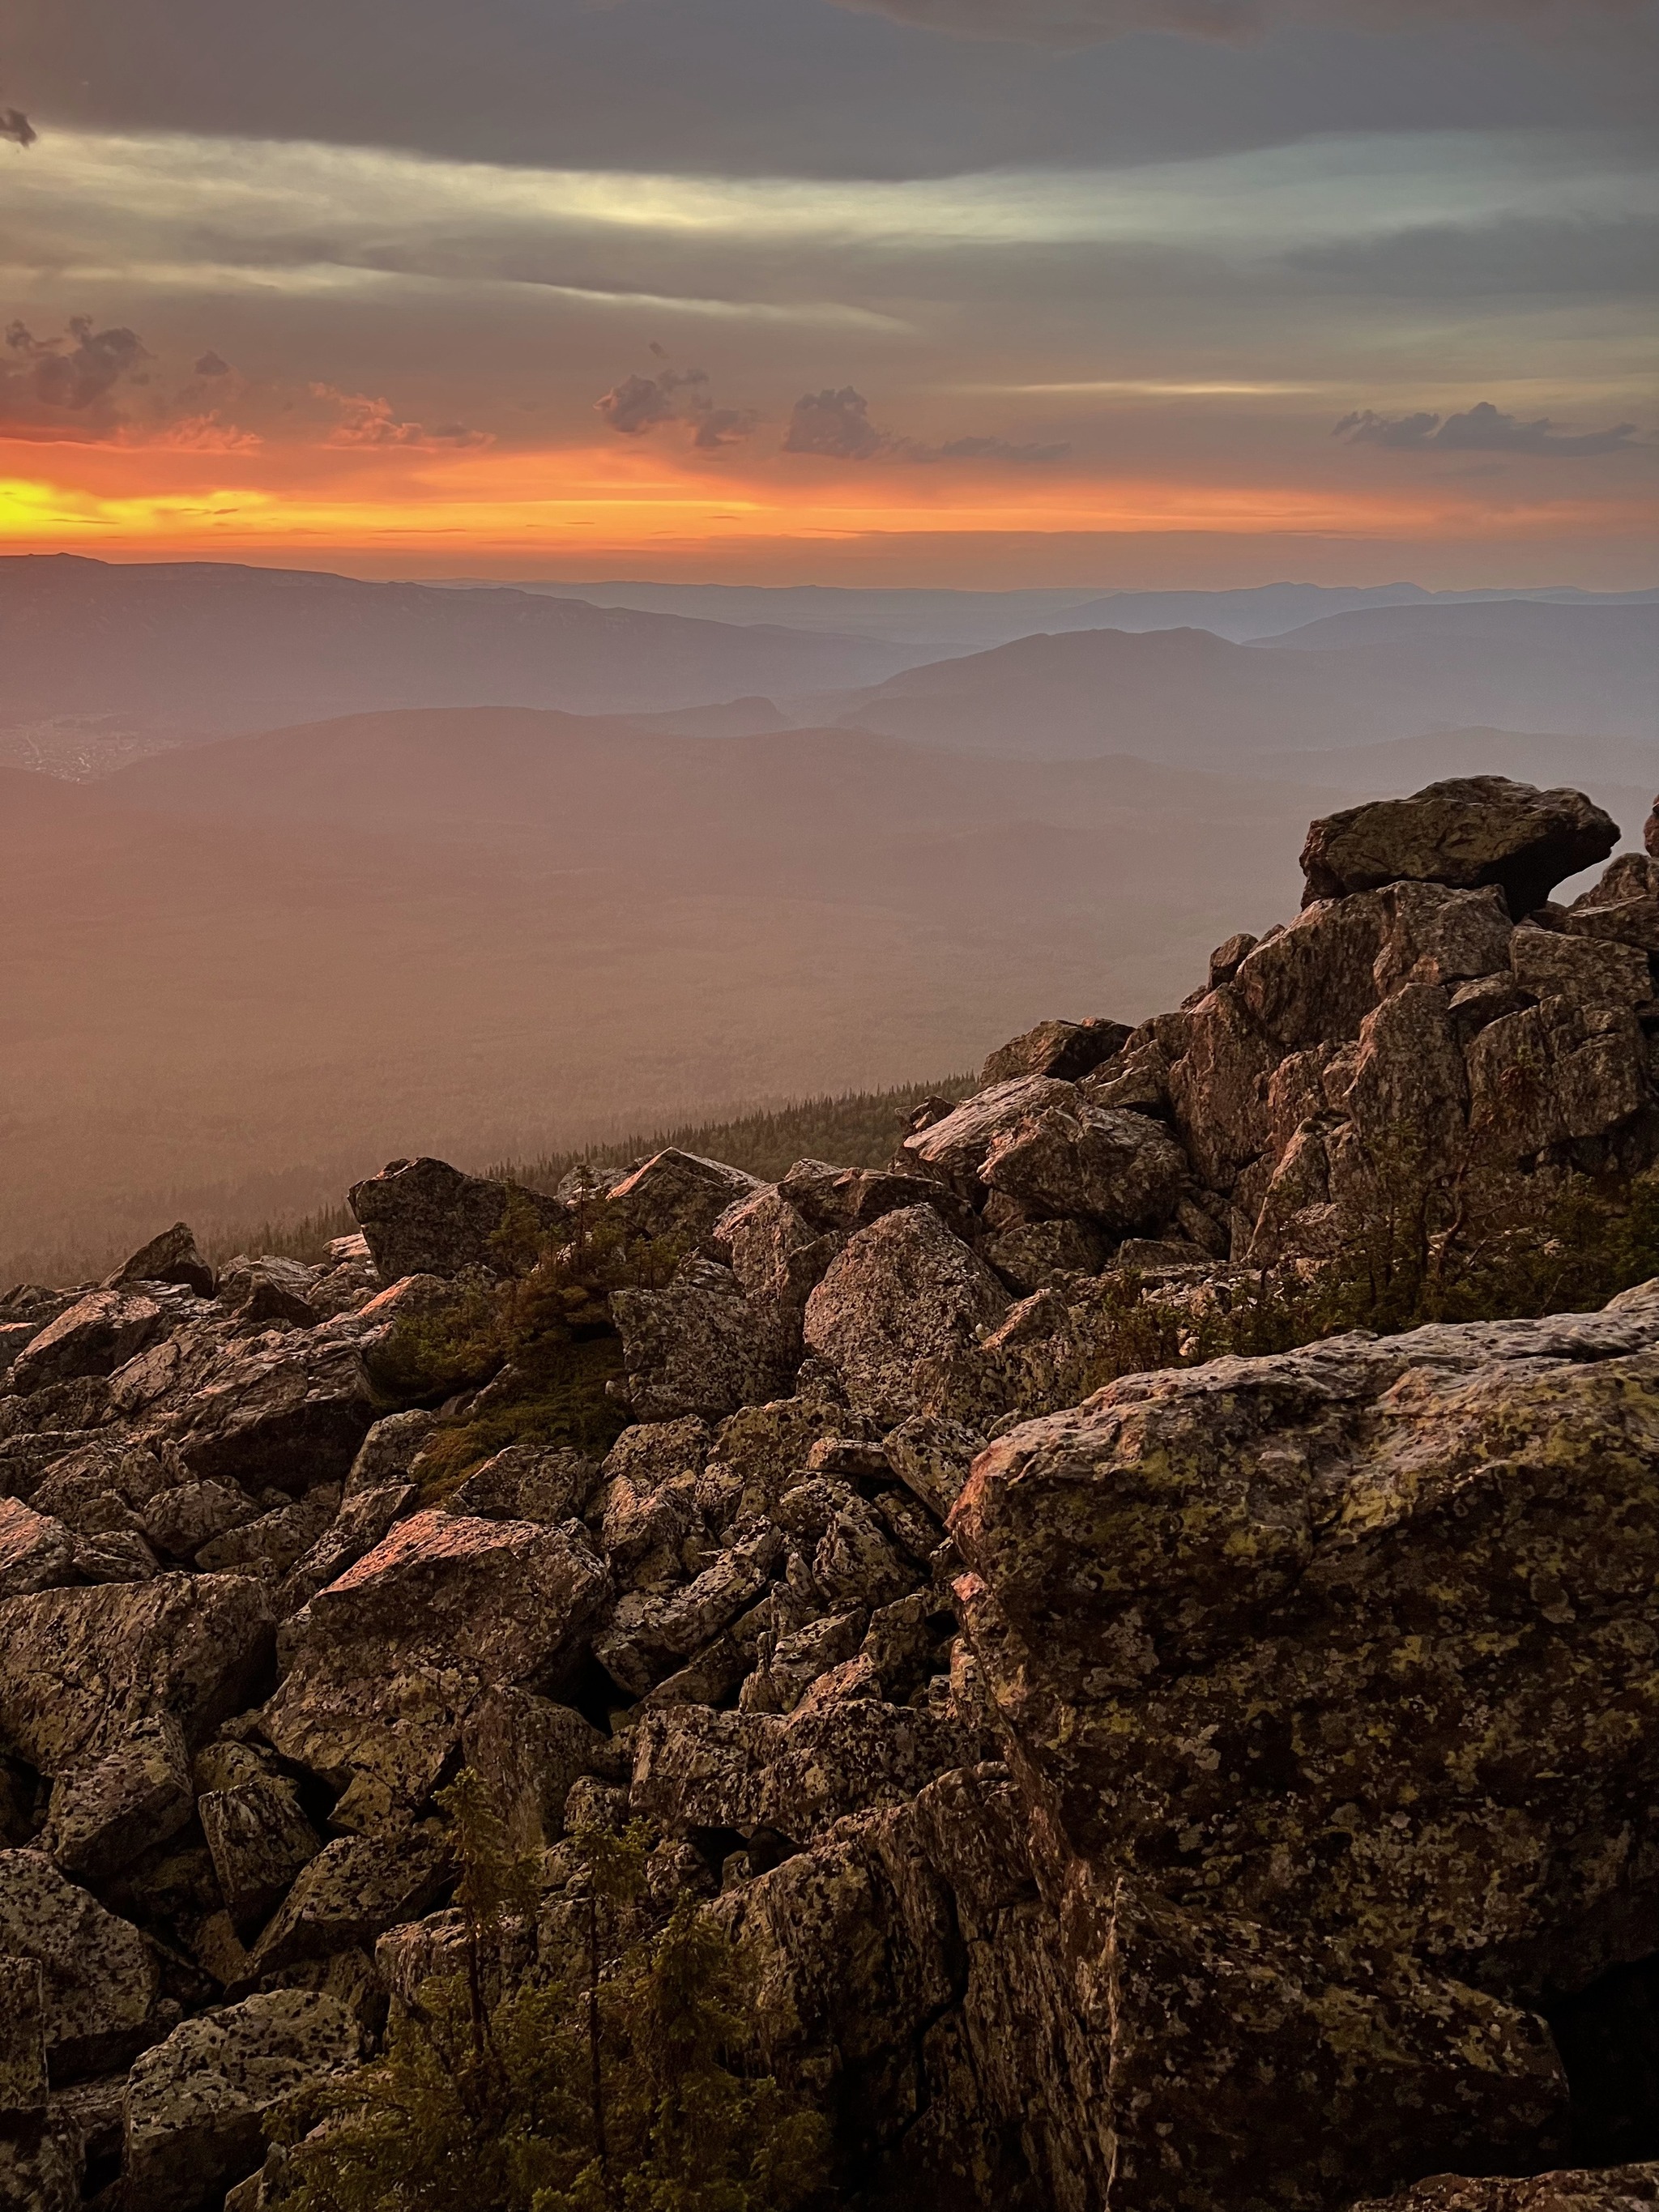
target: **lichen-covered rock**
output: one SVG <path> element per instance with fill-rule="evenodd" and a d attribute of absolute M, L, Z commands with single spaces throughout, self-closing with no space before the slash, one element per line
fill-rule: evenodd
<path fill-rule="evenodd" d="M 15 1498 L 0 1498 L 0 1600 L 46 1589 L 73 1578 L 75 1537 L 62 1522 L 49 1515 L 36 1511 Z"/>
<path fill-rule="evenodd" d="M 1080 1023 L 1055 1019 L 1041 1023 L 991 1054 L 984 1063 L 980 1079 L 982 1088 L 1036 1074 L 1073 1082 L 1094 1071 L 1121 1050 L 1132 1032 L 1127 1025 L 1102 1017 Z"/>
<path fill-rule="evenodd" d="M 610 1620 L 593 1643 L 594 1654 L 621 1686 L 640 1698 L 696 1651 L 715 1638 L 760 1596 L 782 1556 L 785 1543 L 779 1530 L 768 1527 L 721 1553 L 688 1584 L 662 1595 L 650 1589 L 629 1591 L 618 1601 Z"/>
<path fill-rule="evenodd" d="M 480 1777 L 507 1827 L 511 1849 L 521 1851 L 539 1850 L 556 1842 L 563 1832 L 563 1809 L 571 1786 L 580 1775 L 593 1774 L 611 1784 L 628 1780 L 630 1770 L 629 1753 L 574 1711 L 518 1687 L 507 1687 L 486 1694 L 468 1717 L 462 1745 L 466 1762 Z"/>
<path fill-rule="evenodd" d="M 73 2130 L 37 2126 L 16 2135 L 0 2134 L 0 2207 L 6 2212 L 76 2212 L 82 2201 L 81 2142 Z"/>
<path fill-rule="evenodd" d="M 24 1395 L 51 1385 L 90 1376 L 109 1376 L 167 1329 L 172 1311 L 162 1299 L 142 1289 L 122 1287 L 100 1289 L 82 1298 L 35 1334 L 12 1362 L 8 1380 L 12 1391 Z"/>
<path fill-rule="evenodd" d="M 505 1182 L 467 1175 L 434 1158 L 392 1161 L 377 1175 L 353 1185 L 346 1197 L 380 1278 L 387 1285 L 419 1273 L 453 1277 L 471 1267 L 511 1273 L 512 1256 L 501 1249 L 499 1237 L 510 1205 L 526 1218 L 526 1226 L 551 1231 L 565 1219 L 566 1209 L 559 1201 Z"/>
<path fill-rule="evenodd" d="M 366 1434 L 352 1462 L 343 1489 L 343 1498 L 349 1501 L 361 1492 L 405 1481 L 422 1448 L 428 1442 L 438 1425 L 438 1416 L 429 1410 L 417 1408 L 376 1419 Z"/>
<path fill-rule="evenodd" d="M 0 1850 L 0 1954 L 38 1962 L 42 1972 L 44 2033 L 51 2077 L 55 2083 L 124 2063 L 166 2027 L 157 2018 L 160 1978 L 157 1954 L 138 1929 L 105 1909 L 88 1892 L 67 1881 L 42 1850 Z"/>
<path fill-rule="evenodd" d="M 1593 2170 L 1562 2170 L 1513 2179 L 1437 2174 L 1391 2197 L 1367 2199 L 1352 2208 L 1352 2212 L 1642 2212 L 1659 2203 L 1659 2164 L 1636 2164 Z"/>
<path fill-rule="evenodd" d="M 576 1528 L 468 1518 L 432 1508 L 395 1524 L 382 1541 L 313 1599 L 296 1621 L 288 1672 L 264 1715 L 269 1739 L 283 1754 L 350 1794 L 334 1815 L 337 1826 L 362 1826 L 425 1800 L 459 1739 L 464 1717 L 483 1691 L 511 1682 L 548 1687 L 577 1661 L 609 1587 L 605 1568 Z"/>
<path fill-rule="evenodd" d="M 605 1221 L 618 1223 L 630 1237 L 676 1239 L 690 1249 L 702 1244 L 727 1209 L 757 1194 L 763 1188 L 757 1179 L 742 1170 L 671 1147 L 656 1155 L 612 1187 L 605 1201 Z"/>
<path fill-rule="evenodd" d="M 204 1571 L 240 1571 L 258 1575 L 274 1582 L 281 1578 L 325 1536 L 336 1522 L 341 1494 L 337 1482 L 321 1482 L 308 1488 L 301 1497 L 276 1507 L 210 1540 L 197 1550 L 194 1562 Z"/>
<path fill-rule="evenodd" d="M 918 1174 L 841 1168 L 810 1158 L 796 1163 L 777 1187 L 778 1192 L 813 1230 L 850 1236 L 889 1212 L 920 1204 L 931 1205 L 958 1235 L 972 1234 L 976 1222 L 972 1206 L 933 1177 Z"/>
<path fill-rule="evenodd" d="M 279 1583 L 273 1601 L 277 1618 L 285 1620 L 301 1610 L 320 1590 L 337 1579 L 382 1540 L 398 1517 L 413 1508 L 417 1495 L 413 1485 L 394 1480 L 376 1486 L 361 1489 L 349 1497 L 309 1548 L 292 1565 Z"/>
<path fill-rule="evenodd" d="M 1653 1098 L 1653 1087 L 1638 1018 L 1629 1008 L 1584 1008 L 1558 996 L 1488 1024 L 1468 1047 L 1470 1131 L 1483 1154 L 1510 1168 L 1554 1146 L 1606 1137 L 1628 1124 Z"/>
<path fill-rule="evenodd" d="M 979 1172 L 993 1144 L 1001 1133 L 1052 1106 L 1068 1107 L 1076 1104 L 1075 1085 L 1042 1075 L 1030 1075 L 997 1084 L 975 1095 L 903 1142 L 902 1153 L 915 1163 L 918 1171 L 944 1183 L 972 1204 L 981 1195 Z"/>
<path fill-rule="evenodd" d="M 803 1217 L 775 1188 L 766 1188 L 723 1213 L 712 1233 L 717 1250 L 731 1267 L 738 1286 L 748 1298 L 772 1302 L 785 1310 L 798 1313 L 845 1239 L 841 1234 L 814 1231 Z"/>
<path fill-rule="evenodd" d="M 216 1285 L 219 1299 L 245 1327 L 313 1327 L 319 1318 L 311 1302 L 322 1279 L 320 1272 L 297 1261 L 276 1255 L 236 1256 L 226 1263 Z"/>
<path fill-rule="evenodd" d="M 1473 889 L 1490 884 L 1501 889 L 1516 920 L 1540 905 L 1559 882 L 1609 855 L 1618 841 L 1617 825 L 1577 791 L 1541 790 L 1498 776 L 1479 776 L 1432 783 L 1407 799 L 1371 801 L 1313 823 L 1301 858 L 1307 884 L 1304 902 L 1342 896 L 1405 878 Z"/>
<path fill-rule="evenodd" d="M 623 1290 L 611 1294 L 611 1315 L 622 1340 L 631 1408 L 641 1422 L 667 1421 L 687 1416 L 720 1418 L 741 1406 L 776 1397 L 787 1388 L 799 1356 L 793 1328 L 774 1307 L 745 1298 L 729 1270 L 706 1261 L 693 1261 L 669 1285 L 659 1290 Z"/>
<path fill-rule="evenodd" d="M 1079 1852 L 1105 1854 L 1176 1901 L 1299 1930 L 1388 1945 L 1507 1996 L 1580 1985 L 1613 1959 L 1659 1945 L 1659 1884 L 1649 1808 L 1659 1790 L 1650 1608 L 1659 1538 L 1659 1291 L 1652 1285 L 1595 1316 L 1424 1328 L 1389 1340 L 1342 1337 L 1296 1353 L 1120 1381 L 1075 1410 L 1015 1429 L 981 1454 L 950 1525 L 968 1567 L 957 1599 L 986 1682 Z"/>
<path fill-rule="evenodd" d="M 918 1409 L 915 1371 L 921 1360 L 946 1358 L 974 1346 L 981 1332 L 999 1323 L 1008 1311 L 1008 1295 L 989 1268 L 927 1207 L 916 1206 L 885 1216 L 851 1239 L 807 1302 L 805 1340 L 839 1370 L 854 1409 L 896 1423 Z"/>
<path fill-rule="evenodd" d="M 432 1834 L 421 1827 L 404 1826 L 372 1835 L 340 1837 L 307 1857 L 279 1910 L 252 1947 L 252 1963 L 255 1973 L 267 1973 L 303 1960 L 372 1944 L 380 1934 L 397 1922 L 418 1917 L 435 1899 L 450 1869 L 445 1851 Z"/>
<path fill-rule="evenodd" d="M 58 1775 L 92 1765 L 125 1737 L 133 1723 L 159 1710 L 168 1713 L 191 1742 L 246 1704 L 271 1650 L 272 1621 L 268 1598 L 261 1583 L 243 1577 L 170 1574 L 144 1583 L 52 1590 L 0 1603 L 0 1741 L 45 1774 Z"/>
<path fill-rule="evenodd" d="M 125 2110 L 124 2205 L 128 2212 L 198 2212 L 222 2201 L 226 2187 L 261 2164 L 265 2148 L 261 2118 L 277 2103 L 304 2086 L 358 2062 L 362 2032 L 343 2003 L 319 1991 L 280 1990 L 252 1996 L 239 2003 L 185 2022 L 135 2064 L 128 2082 Z"/>
<path fill-rule="evenodd" d="M 1042 1213 L 1085 1217 L 1117 1237 L 1151 1227 L 1172 1215 L 1189 1172 L 1185 1157 L 1167 1134 L 1146 1116 L 1096 1105 L 1079 1096 L 1068 1104 L 1052 1104 L 1000 1129 L 978 1173 L 983 1184 Z"/>
<path fill-rule="evenodd" d="M 9 2132 L 17 2124 L 45 2112 L 48 2094 L 46 2031 L 46 2006 L 43 1970 L 38 1959 L 0 1954 L 0 2132 Z"/>
<path fill-rule="evenodd" d="M 508 1446 L 474 1469 L 446 1500 L 449 1511 L 489 1519 L 558 1523 L 582 1514 L 601 1480 L 599 1466 L 570 1449 L 521 1444 Z"/>
<path fill-rule="evenodd" d="M 1100 1232 L 1080 1220 L 1058 1218 L 1014 1225 L 986 1240 L 981 1254 L 1007 1285 L 1022 1294 L 1029 1294 L 1069 1273 L 1096 1274 L 1106 1262 L 1107 1245 Z"/>
<path fill-rule="evenodd" d="M 255 1491 L 271 1486 L 294 1492 L 346 1476 L 374 1419 L 377 1403 L 357 1346 L 349 1341 L 295 1335 L 279 1342 L 264 1337 L 228 1346 L 167 1422 L 167 1431 L 195 1478 L 241 1486 Z"/>
<path fill-rule="evenodd" d="M 284 1778 L 256 1772 L 221 1790 L 204 1791 L 195 1807 L 225 1904 L 234 1920 L 245 1923 L 267 1913 L 323 1844 L 302 1809 L 295 1785 Z"/>
<path fill-rule="evenodd" d="M 171 1712 L 164 1710 L 134 1719 L 123 1735 L 90 1765 L 58 1770 L 40 1844 L 66 1873 L 90 1881 L 106 1879 L 157 1844 L 166 1841 L 187 1824 L 194 1809 L 189 1757 L 182 1730 Z"/>

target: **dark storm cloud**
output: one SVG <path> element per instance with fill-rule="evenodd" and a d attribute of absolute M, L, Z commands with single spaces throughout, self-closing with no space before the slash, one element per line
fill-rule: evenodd
<path fill-rule="evenodd" d="M 1366 409 L 1342 417 L 1332 434 L 1352 443 L 1370 444 L 1392 450 L 1504 453 L 1536 457 L 1585 458 L 1631 449 L 1638 438 L 1638 425 L 1627 422 L 1588 434 L 1569 434 L 1546 416 L 1527 422 L 1487 402 L 1480 402 L 1465 412 L 1443 416 L 1426 411 L 1389 418 Z"/>
<path fill-rule="evenodd" d="M 193 367 L 195 374 L 201 377 L 216 379 L 229 375 L 232 372 L 230 365 L 215 352 L 209 350 L 195 361 Z"/>
<path fill-rule="evenodd" d="M 967 436 L 934 446 L 881 429 L 870 418 L 867 399 L 853 386 L 805 394 L 795 404 L 781 448 L 787 453 L 865 463 L 886 459 L 927 464 L 960 460 L 995 460 L 1024 464 L 1042 464 L 1063 459 L 1070 451 L 1068 444 L 1018 444 L 993 436 Z"/>
<path fill-rule="evenodd" d="M 715 451 L 744 440 L 757 428 L 759 417 L 754 410 L 717 406 L 709 392 L 708 372 L 698 368 L 676 369 L 666 365 L 650 377 L 632 374 L 601 397 L 595 408 L 612 430 L 627 436 L 642 436 L 664 425 L 681 422 L 692 428 L 691 446 L 701 451 Z"/>
<path fill-rule="evenodd" d="M 50 410 L 85 410 L 106 398 L 119 381 L 134 378 L 148 353 L 134 331 L 123 326 L 95 331 L 90 317 L 71 317 L 65 337 L 38 339 L 21 321 L 14 321 L 5 331 L 5 346 L 21 365 L 8 372 L 0 372 L 0 399 L 28 398 Z"/>
<path fill-rule="evenodd" d="M 0 107 L 0 139 L 12 142 L 25 149 L 35 143 L 38 135 L 26 115 L 15 108 Z"/>

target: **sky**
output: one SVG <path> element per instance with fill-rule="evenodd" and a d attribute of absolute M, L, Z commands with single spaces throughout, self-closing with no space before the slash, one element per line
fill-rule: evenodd
<path fill-rule="evenodd" d="M 1653 585 L 1659 445 L 1653 273 L 1659 269 L 1659 6 L 1641 0 L 8 0 L 0 51 L 0 550 L 338 568 L 357 574 L 942 585 L 1234 586 L 1289 576 L 1333 583 Z"/>

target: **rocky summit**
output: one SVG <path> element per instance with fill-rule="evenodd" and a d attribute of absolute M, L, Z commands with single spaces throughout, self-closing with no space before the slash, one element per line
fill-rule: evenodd
<path fill-rule="evenodd" d="M 1142 1024 L 1048 1018 L 991 1054 L 974 1096 L 926 1103 L 881 1170 L 804 1159 L 777 1183 L 678 1151 L 543 1193 L 404 1159 L 351 1189 L 359 1228 L 318 1266 L 256 1254 L 211 1267 L 179 1224 L 95 1285 L 12 1290 L 0 1322 L 0 2206 L 168 2212 L 281 2204 L 283 2156 L 267 2125 L 299 2089 L 349 2082 L 458 1942 L 456 1834 L 439 1800 L 465 1768 L 535 1875 L 513 1937 L 527 1963 L 568 1942 L 576 1834 L 636 1825 L 651 1911 L 691 1900 L 740 1958 L 754 2061 L 829 2115 L 837 2203 L 978 2212 L 1607 2212 L 1659 2198 L 1658 1279 L 1659 862 L 1626 854 L 1569 905 L 1550 894 L 1613 851 L 1614 825 L 1580 795 L 1476 777 L 1314 823 L 1296 918 L 1224 945 L 1183 1006 Z"/>

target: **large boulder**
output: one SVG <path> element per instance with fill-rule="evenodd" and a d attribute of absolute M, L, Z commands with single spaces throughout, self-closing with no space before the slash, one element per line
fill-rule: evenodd
<path fill-rule="evenodd" d="M 1659 2165 L 1649 2163 L 1590 2170 L 1560 2170 L 1520 2178 L 1480 2177 L 1442 2173 L 1387 2199 L 1370 2199 L 1352 2207 L 1352 2212 L 1644 2212 L 1659 2203 Z"/>
<path fill-rule="evenodd" d="M 441 1846 L 422 1829 L 407 1826 L 375 1835 L 340 1837 L 308 1857 L 252 1952 L 252 1971 L 264 1973 L 344 1950 L 371 1946 L 377 1936 L 396 1923 L 416 1917 L 434 1902 L 452 1870 Z"/>
<path fill-rule="evenodd" d="M 256 1771 L 223 1789 L 204 1790 L 195 1807 L 226 1907 L 235 1922 L 257 1919 L 279 1900 L 295 1878 L 323 1846 L 304 1811 L 294 1784 L 284 1777 Z"/>
<path fill-rule="evenodd" d="M 981 1182 L 1041 1214 L 1084 1217 L 1117 1236 L 1150 1229 L 1172 1217 L 1190 1171 L 1185 1156 L 1163 1129 L 1144 1115 L 1099 1107 L 1079 1094 L 1071 1104 L 1051 1104 L 999 1131 L 979 1171 Z"/>
<path fill-rule="evenodd" d="M 1051 1106 L 1073 1107 L 1078 1101 L 1074 1085 L 1042 1075 L 1026 1075 L 997 1084 L 972 1097 L 904 1139 L 902 1150 L 919 1173 L 942 1182 L 973 1204 L 983 1196 L 978 1174 L 998 1136 Z"/>
<path fill-rule="evenodd" d="M 1613 1961 L 1659 1948 L 1659 1739 L 1650 1662 L 1659 1541 L 1659 1285 L 1589 1316 L 1423 1328 L 1389 1340 L 1346 1337 L 1285 1355 L 1123 1379 L 1075 1409 L 1016 1428 L 981 1453 L 950 1524 L 969 1571 L 956 1588 L 984 1680 L 1078 1852 L 1110 1861 L 1184 1908 L 1237 1915 L 1294 1933 L 1384 1946 L 1513 2001 L 1581 1987 Z"/>
<path fill-rule="evenodd" d="M 8 1380 L 13 1391 L 24 1395 L 51 1385 L 84 1377 L 111 1375 L 167 1328 L 172 1314 L 167 1303 L 143 1290 L 125 1286 L 100 1289 L 80 1299 L 34 1334 L 12 1362 Z"/>
<path fill-rule="evenodd" d="M 896 1423 L 917 1411 L 916 1369 L 923 1360 L 946 1358 L 972 1348 L 982 1331 L 997 1326 L 1009 1310 L 1008 1294 L 994 1273 L 927 1206 L 915 1206 L 885 1215 L 851 1239 L 807 1302 L 805 1322 L 805 1342 L 838 1369 L 854 1410 Z"/>
<path fill-rule="evenodd" d="M 757 1303 L 744 1297 L 732 1271 L 708 1261 L 691 1261 L 668 1285 L 658 1290 L 623 1289 L 611 1294 L 611 1311 L 623 1343 L 630 1407 L 638 1420 L 649 1423 L 695 1416 L 718 1418 L 747 1404 L 777 1397 L 787 1389 L 800 1352 L 793 1316 L 772 1299 Z"/>
<path fill-rule="evenodd" d="M 1041 1023 L 990 1054 L 981 1072 L 981 1088 L 1036 1074 L 1073 1082 L 1096 1070 L 1121 1050 L 1132 1032 L 1127 1025 L 1103 1018 L 1094 1018 L 1081 1024 L 1056 1018 Z"/>
<path fill-rule="evenodd" d="M 194 1808 L 189 1758 L 181 1729 L 171 1714 L 162 1710 L 134 1721 L 125 1735 L 90 1765 L 60 1771 L 53 1784 L 40 1844 L 65 1872 L 89 1881 L 106 1880 L 153 1846 L 177 1834 L 191 1820 Z"/>
<path fill-rule="evenodd" d="M 75 1536 L 58 1518 L 35 1511 L 16 1498 L 0 1498 L 0 1600 L 43 1590 L 74 1579 Z"/>
<path fill-rule="evenodd" d="M 50 1777 L 88 1771 L 125 1741 L 137 1725 L 159 1712 L 167 1714 L 191 1743 L 246 1704 L 270 1656 L 273 1621 L 266 1591 L 258 1581 L 238 1576 L 168 1574 L 144 1582 L 52 1589 L 0 1602 L 0 1743 Z"/>
<path fill-rule="evenodd" d="M 778 1194 L 816 1231 L 850 1235 L 889 1212 L 919 1204 L 932 1205 L 957 1234 L 971 1234 L 975 1224 L 972 1206 L 931 1176 L 898 1172 L 842 1168 L 809 1158 L 795 1164 L 777 1187 Z"/>
<path fill-rule="evenodd" d="M 363 1826 L 424 1802 L 441 1776 L 471 1706 L 484 1691 L 511 1683 L 553 1687 L 581 1656 L 591 1626 L 610 1589 L 605 1568 L 577 1528 L 470 1518 L 433 1508 L 396 1523 L 382 1541 L 312 1600 L 292 1626 L 288 1672 L 263 1717 L 266 1734 L 281 1753 L 349 1794 L 333 1814 L 338 1826 Z"/>
<path fill-rule="evenodd" d="M 170 1413 L 164 1426 L 188 1469 L 199 1480 L 240 1484 L 254 1492 L 270 1486 L 297 1492 L 322 1481 L 344 1480 L 374 1419 L 377 1402 L 358 1347 L 349 1341 L 292 1335 L 281 1341 L 261 1338 L 225 1346 L 191 1382 L 194 1385 Z"/>
<path fill-rule="evenodd" d="M 1566 2090 L 1541 2021 L 1382 1955 L 1358 1966 L 1335 1944 L 1284 1937 L 1243 1921 L 1173 1911 L 1121 1875 L 1033 1848 L 1029 1808 L 1003 1768 L 983 1766 L 945 1773 L 904 1804 L 840 1820 L 823 1838 L 722 1897 L 714 1911 L 737 1940 L 750 1973 L 756 2037 L 769 2066 L 823 2084 L 851 2154 L 883 2176 L 877 2201 L 939 2212 L 1006 2205 L 1050 2212 L 1146 2211 L 1324 2212 L 1358 2193 L 1455 2163 L 1537 2164 L 1559 2145 Z M 709 1716 L 696 1777 L 690 1735 L 653 1741 L 653 1759 L 672 1741 L 696 1809 L 719 1812 L 732 1716 Z"/>
<path fill-rule="evenodd" d="M 764 1188 L 757 1178 L 744 1171 L 671 1147 L 656 1155 L 611 1187 L 605 1205 L 604 1218 L 634 1237 L 676 1240 L 690 1249 L 702 1243 L 727 1208 L 757 1195 Z"/>
<path fill-rule="evenodd" d="M 1495 775 L 1437 781 L 1406 799 L 1371 801 L 1312 823 L 1301 859 L 1307 884 L 1304 903 L 1343 896 L 1404 878 L 1470 889 L 1493 884 L 1503 891 L 1511 914 L 1516 920 L 1539 908 L 1561 880 L 1607 857 L 1618 842 L 1618 825 L 1580 793 L 1563 788 L 1541 790 Z"/>
<path fill-rule="evenodd" d="M 180 1221 L 140 1248 L 106 1279 L 104 1288 L 115 1289 L 142 1282 L 161 1282 L 185 1286 L 204 1297 L 213 1297 L 216 1286 L 214 1270 L 200 1254 L 189 1225 Z"/>
<path fill-rule="evenodd" d="M 227 2186 L 258 2166 L 265 2154 L 263 2118 L 284 2099 L 313 2081 L 356 2064 L 361 2056 L 362 2030 L 338 1999 L 317 1990 L 276 1990 L 183 2023 L 132 2068 L 125 2103 L 123 2212 L 197 2212 L 222 2202 Z"/>
<path fill-rule="evenodd" d="M 565 1219 L 566 1208 L 557 1200 L 503 1182 L 470 1176 L 434 1158 L 393 1160 L 377 1175 L 352 1186 L 346 1196 L 381 1279 L 387 1284 L 422 1273 L 450 1278 L 474 1267 L 509 1273 L 513 1257 L 502 1250 L 499 1237 L 511 1205 L 529 1229 L 552 1231 Z"/>

